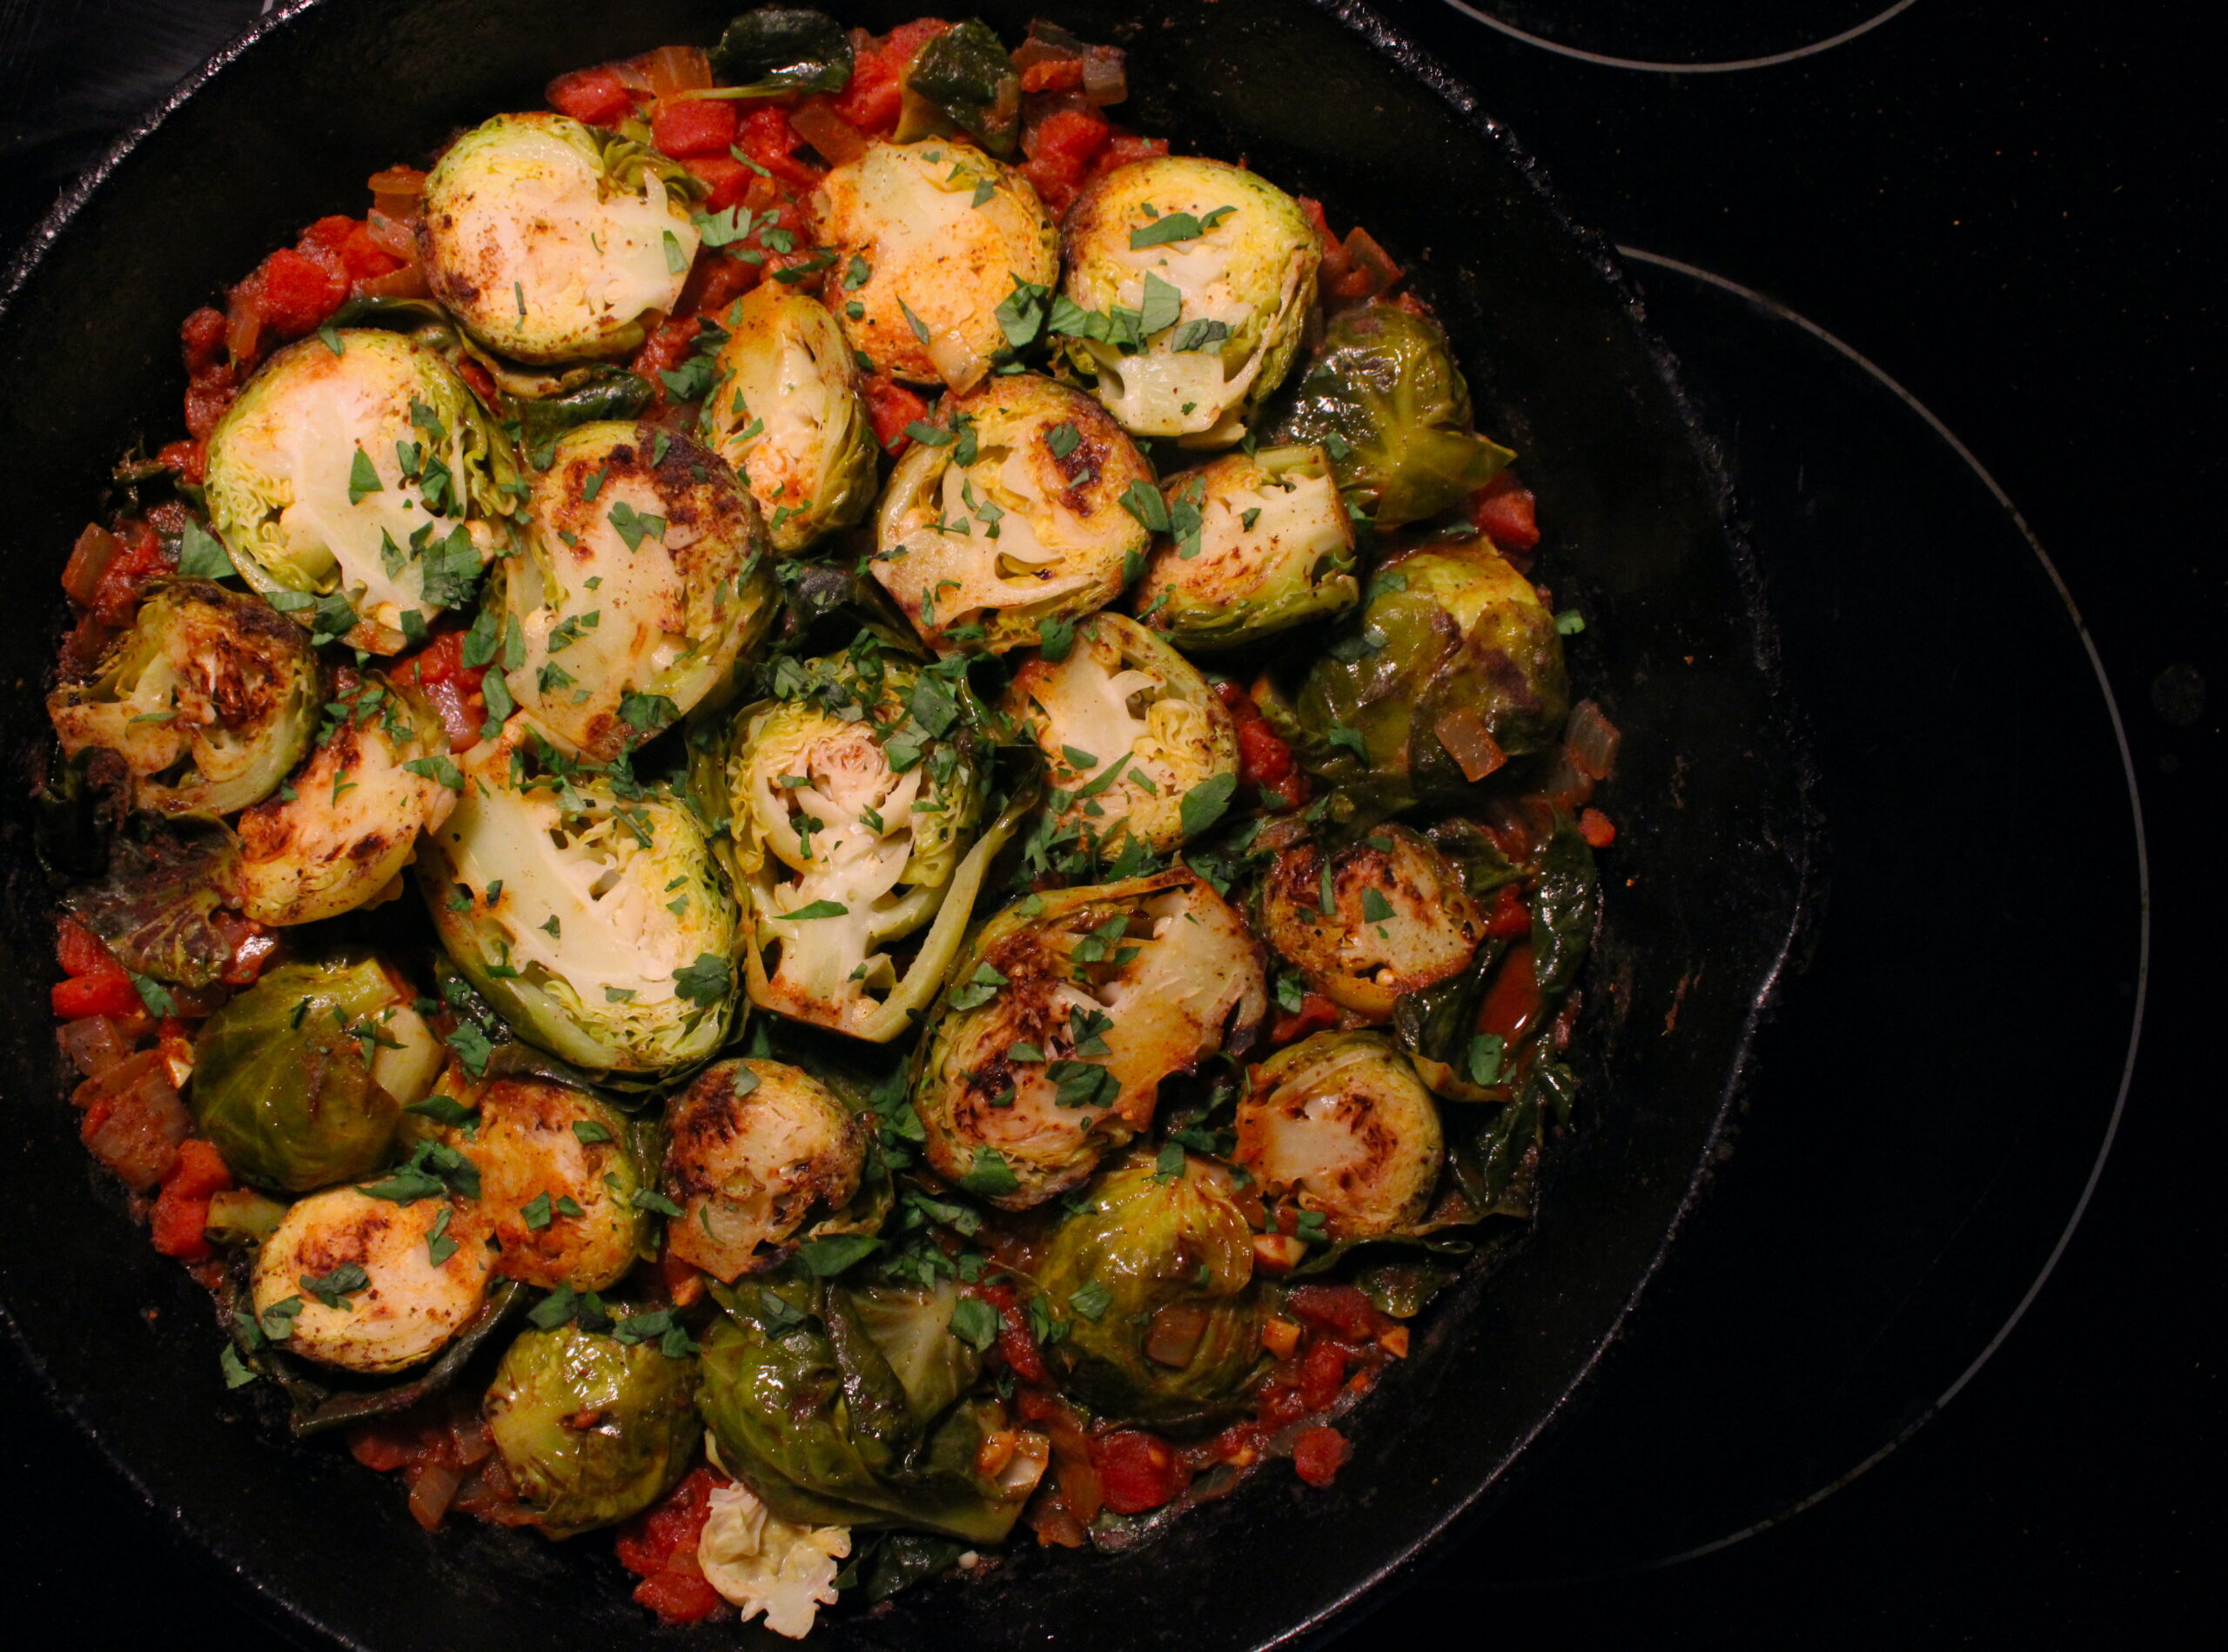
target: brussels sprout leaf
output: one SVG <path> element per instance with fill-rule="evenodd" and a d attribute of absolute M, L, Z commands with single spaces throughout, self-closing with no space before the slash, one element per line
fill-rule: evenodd
<path fill-rule="evenodd" d="M 1238 776 L 1226 771 L 1211 776 L 1184 795 L 1180 804 L 1180 823 L 1183 836 L 1187 839 L 1200 836 L 1215 825 L 1226 811 L 1235 794 Z"/>
<path fill-rule="evenodd" d="M 198 523 L 189 519 L 183 529 L 178 572 L 183 577 L 214 580 L 232 576 L 237 571 L 223 543 Z"/>
<path fill-rule="evenodd" d="M 848 84 L 853 70 L 853 49 L 844 28 L 826 14 L 809 9 L 762 6 L 733 18 L 708 55 L 716 75 L 744 95 L 769 97 L 788 93 L 841 92 Z"/>

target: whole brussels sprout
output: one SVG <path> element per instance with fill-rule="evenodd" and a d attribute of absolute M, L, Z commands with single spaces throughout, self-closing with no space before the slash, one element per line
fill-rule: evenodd
<path fill-rule="evenodd" d="M 1150 467 L 1131 441 L 1091 398 L 1039 375 L 999 375 L 943 404 L 951 441 L 916 444 L 898 463 L 879 506 L 873 574 L 903 609 L 925 642 L 940 652 L 1003 652 L 1037 642 L 1060 625 L 1100 608 L 1120 591 L 1130 559 L 1144 557 L 1151 531 L 1124 502 L 1139 490 L 1156 505 Z"/>
<path fill-rule="evenodd" d="M 1104 857 L 1126 836 L 1158 854 L 1173 850 L 1184 841 L 1183 803 L 1186 796 L 1211 782 L 1234 789 L 1238 764 L 1235 730 L 1229 711 L 1195 668 L 1160 638 L 1127 617 L 1103 612 L 1079 624 L 1065 653 L 1056 661 L 1039 652 L 1027 657 L 1011 681 L 1004 707 L 1044 753 L 1053 785 L 1047 804 L 1065 830 L 1092 842 Z"/>
<path fill-rule="evenodd" d="M 389 1161 L 402 1108 L 426 1096 L 440 1063 L 440 1046 L 413 1007 L 413 996 L 375 956 L 343 954 L 322 962 L 294 961 L 272 968 L 204 1023 L 197 1040 L 189 1102 L 197 1125 L 238 1176 L 267 1186 L 304 1192 L 366 1174 Z"/>
<path fill-rule="evenodd" d="M 1260 1307 L 1247 1289 L 1252 1276 L 1252 1229 L 1233 1197 L 1232 1179 L 1222 1167 L 1188 1155 L 1180 1172 L 1161 1171 L 1155 1158 L 1134 1158 L 1105 1172 L 1054 1234 L 1035 1276 L 1034 1289 L 1065 1333 L 1049 1345 L 1071 1393 L 1104 1413 L 1164 1427 L 1205 1424 L 1237 1407 L 1262 1364 Z"/>
<path fill-rule="evenodd" d="M 339 1186 L 293 1203 L 256 1254 L 249 1286 L 258 1323 L 269 1339 L 300 1357 L 361 1374 L 386 1375 L 421 1363 L 442 1348 L 478 1314 L 488 1287 L 488 1254 L 473 1212 L 430 1197 L 399 1202 L 353 1187 Z"/>
<path fill-rule="evenodd" d="M 772 547 L 780 555 L 797 554 L 827 534 L 862 520 L 876 494 L 879 449 L 849 348 L 829 309 L 812 298 L 768 282 L 755 288 L 732 306 L 726 319 L 730 333 L 716 356 L 715 381 L 701 415 L 704 439 L 740 472 L 767 523 Z"/>
<path fill-rule="evenodd" d="M 61 684 L 48 696 L 48 711 L 62 749 L 70 756 L 95 747 L 117 753 L 131 774 L 133 807 L 164 816 L 213 819 L 256 802 L 275 789 L 310 746 L 322 696 L 317 658 L 303 630 L 264 603 L 201 581 L 180 580 L 160 583 L 144 601 L 130 631 L 112 644 L 90 682 Z"/>
<path fill-rule="evenodd" d="M 711 1066 L 668 1104 L 665 1191 L 681 1208 L 666 1238 L 671 1253 L 725 1282 L 776 1266 L 815 1212 L 826 1217 L 848 1204 L 859 1187 L 867 1142 L 867 1129 L 833 1091 L 796 1067 L 767 1059 L 730 1059 Z"/>
<path fill-rule="evenodd" d="M 974 386 L 1008 344 L 997 313 L 1018 281 L 1042 289 L 1058 280 L 1058 236 L 1033 189 L 1020 174 L 962 139 L 944 136 L 903 144 L 872 141 L 862 156 L 833 168 L 820 183 L 818 232 L 833 252 L 830 290 L 841 281 L 839 319 L 847 340 L 878 373 L 914 383 L 943 383 L 957 391 Z"/>
<path fill-rule="evenodd" d="M 753 935 L 744 959 L 748 992 L 755 1004 L 871 1042 L 886 1042 L 908 1031 L 943 984 L 992 858 L 1013 832 L 1018 809 L 977 837 L 987 780 L 972 734 L 956 711 L 945 678 L 876 657 L 870 676 L 843 657 L 809 661 L 776 679 L 798 696 L 762 702 L 739 715 L 723 747 L 706 741 L 692 755 L 691 789 L 706 816 L 731 822 L 722 855 L 751 906 Z M 901 976 L 888 944 L 936 922 Z"/>
<path fill-rule="evenodd" d="M 735 997 L 733 963 L 741 923 L 693 810 L 662 788 L 639 784 L 625 770 L 577 763 L 547 743 L 520 716 L 462 758 L 465 788 L 448 821 L 426 836 L 417 865 L 420 886 L 447 955 L 520 1037 L 586 1071 L 636 1083 L 708 1058 L 724 1039 Z"/>
<path fill-rule="evenodd" d="M 1472 431 L 1468 390 L 1441 328 L 1433 319 L 1393 301 L 1378 300 L 1342 310 L 1328 321 L 1322 343 L 1296 388 L 1294 403 L 1279 425 L 1278 440 L 1323 446 L 1347 495 L 1384 530 L 1435 515 L 1460 503 L 1512 461 L 1515 454 Z"/>
<path fill-rule="evenodd" d="M 1096 394 L 1119 423 L 1135 434 L 1181 438 L 1186 446 L 1221 447 L 1238 442 L 1252 412 L 1286 377 L 1315 294 L 1321 244 L 1298 203 L 1257 174 L 1218 160 L 1162 155 L 1113 168 L 1085 188 L 1064 220 L 1064 306 L 1053 323 L 1073 339 L 1069 355 L 1077 368 L 1096 377 Z"/>
<path fill-rule="evenodd" d="M 506 663 L 509 695 L 541 730 L 575 750 L 607 762 L 668 727 L 699 703 L 729 688 L 737 661 L 763 636 L 774 616 L 775 595 L 762 522 L 731 470 L 710 452 L 650 426 L 614 421 L 580 426 L 560 437 L 533 485 L 526 553 L 500 568 L 500 602 L 521 646 Z"/>
<path fill-rule="evenodd" d="M 929 1164 L 940 1174 L 1006 1210 L 1026 1209 L 1085 1180 L 1104 1156 L 1151 1125 L 1161 1082 L 1221 1048 L 1243 1049 L 1266 1009 L 1261 951 L 1236 911 L 1205 882 L 1181 866 L 1154 876 L 1030 896 L 990 920 L 958 964 L 940 1014 L 926 1038 L 912 1092 Z"/>
<path fill-rule="evenodd" d="M 1265 1197 L 1292 1197 L 1301 1209 L 1322 1213 L 1332 1240 L 1369 1238 L 1403 1231 L 1426 1215 L 1445 1151 L 1439 1115 L 1430 1092 L 1391 1039 L 1372 1032 L 1321 1032 L 1278 1051 L 1256 1069 L 1252 1092 L 1238 1105 L 1236 1162 L 1258 1182 Z"/>
<path fill-rule="evenodd" d="M 1282 956 L 1300 968 L 1309 985 L 1342 1007 L 1379 1022 L 1389 1018 L 1402 999 L 1460 974 L 1469 964 L 1484 933 L 1485 916 L 1466 890 L 1461 870 L 1419 833 L 1388 823 L 1328 855 L 1312 841 L 1295 843 L 1279 851 L 1264 876 L 1257 897 L 1257 920 L 1261 931 Z"/>
<path fill-rule="evenodd" d="M 337 352 L 320 336 L 282 348 L 252 377 L 209 436 L 205 490 L 211 524 L 243 578 L 278 607 L 372 653 L 395 654 L 438 613 L 468 604 L 481 567 L 510 547 L 520 483 L 510 444 L 442 353 L 402 333 L 354 328 L 332 333 Z"/>
<path fill-rule="evenodd" d="M 950 1295 L 936 1292 L 859 1292 L 819 1281 L 785 1279 L 723 1295 L 728 1309 L 703 1335 L 698 1402 L 724 1468 L 745 1481 L 778 1518 L 809 1526 L 896 1527 L 934 1532 L 976 1544 L 998 1543 L 1010 1531 L 1036 1478 L 987 1475 L 977 1467 L 984 1441 L 1008 1427 L 1002 1406 L 981 1398 L 957 1399 L 975 1380 L 980 1360 L 949 1327 Z M 904 1336 L 906 1367 L 918 1387 L 910 1389 L 882 1340 L 894 1333 Z"/>
<path fill-rule="evenodd" d="M 440 777 L 448 740 L 433 708 L 381 676 L 367 675 L 337 702 L 344 708 L 285 795 L 267 798 L 242 815 L 237 827 L 241 850 L 237 875 L 239 909 L 259 923 L 279 926 L 312 923 L 361 907 L 393 883 L 414 851 L 420 830 L 436 829 L 449 814 L 456 795 Z"/>
<path fill-rule="evenodd" d="M 1372 583 L 1356 646 L 1333 648 L 1312 661 L 1292 706 L 1272 699 L 1262 708 L 1313 770 L 1364 809 L 1386 815 L 1433 798 L 1458 798 L 1509 759 L 1540 750 L 1554 740 L 1569 710 L 1567 669 L 1554 619 L 1533 587 L 1482 537 L 1436 542 L 1385 564 Z"/>
<path fill-rule="evenodd" d="M 463 1125 L 422 1131 L 406 1120 L 406 1133 L 432 1134 L 471 1163 L 480 1180 L 475 1206 L 493 1246 L 496 1273 L 540 1288 L 602 1292 L 618 1282 L 648 1246 L 648 1218 L 634 1197 L 648 1183 L 635 1150 L 639 1132 L 618 1110 L 585 1089 L 544 1077 L 505 1074 L 472 1081 L 453 1064 L 442 1075 L 439 1091 L 473 1115 Z"/>
<path fill-rule="evenodd" d="M 560 114 L 536 112 L 498 116 L 457 138 L 426 179 L 419 240 L 428 285 L 467 331 L 488 349 L 530 364 L 626 355 L 643 343 L 649 318 L 673 311 L 701 241 L 688 209 L 695 190 L 682 169 L 634 138 L 598 131 Z"/>
<path fill-rule="evenodd" d="M 696 1363 L 693 1357 L 668 1355 L 655 1339 L 628 1344 L 567 1324 L 523 1331 L 507 1350 L 483 1401 L 483 1414 L 507 1473 L 531 1514 L 530 1523 L 554 1540 L 625 1521 L 661 1499 L 690 1468 L 703 1432 L 695 1404 Z"/>
<path fill-rule="evenodd" d="M 1353 526 L 1325 456 L 1319 447 L 1298 446 L 1225 455 L 1164 483 L 1163 493 L 1174 537 L 1155 553 L 1131 599 L 1138 617 L 1187 652 L 1208 652 L 1238 647 L 1351 608 L 1359 601 Z"/>

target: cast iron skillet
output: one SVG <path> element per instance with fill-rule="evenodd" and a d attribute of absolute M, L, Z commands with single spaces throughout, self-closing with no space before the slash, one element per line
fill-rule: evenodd
<path fill-rule="evenodd" d="M 1413 1352 L 1350 1421 L 1355 1458 L 1332 1491 L 1309 1493 L 1276 1466 L 1152 1543 L 1117 1556 L 1017 1555 L 988 1581 L 929 1587 L 866 1619 L 842 1613 L 816 1638 L 828 1648 L 1010 1648 L 1051 1640 L 1198 1652 L 1270 1646 L 1325 1626 L 1483 1500 L 1601 1354 L 1699 1189 L 1754 1031 L 1804 903 L 1810 834 L 1752 572 L 1726 522 L 1723 482 L 1600 243 L 1574 230 L 1529 164 L 1466 91 L 1361 6 L 1295 0 L 1155 0 L 1139 6 L 990 3 L 982 11 L 1011 39 L 1035 11 L 1131 50 L 1131 124 L 1202 153 L 1239 158 L 1371 230 L 1406 262 L 1453 334 L 1486 427 L 1519 447 L 1549 531 L 1542 567 L 1557 603 L 1586 612 L 1573 672 L 1624 731 L 1607 915 L 1587 986 L 1580 1128 L 1551 1160 L 1537 1235 L 1492 1278 L 1472 1277 L 1429 1310 Z M 468 1523 L 428 1536 L 410 1522 L 397 1489 L 326 1447 L 292 1448 L 221 1387 L 207 1301 L 175 1266 L 154 1255 L 74 1138 L 45 1009 L 51 899 L 30 854 L 23 769 L 47 733 L 40 701 L 62 606 L 52 579 L 125 443 L 168 440 L 178 423 L 178 320 L 319 213 L 362 209 L 362 178 L 503 108 L 533 107 L 554 72 L 669 42 L 713 39 L 735 0 L 324 0 L 278 17 L 221 59 L 62 205 L 12 275 L 0 327 L 0 495 L 10 502 L 13 600 L 0 614 L 0 858 L 7 957 L 0 1062 L 10 1125 L 0 1165 L 0 1312 L 56 1400 L 148 1498 L 296 1622 L 377 1652 L 736 1642 L 736 1630 L 658 1631 L 630 1602 L 605 1537 L 560 1546 Z M 879 30 L 920 11 L 922 0 L 860 0 L 843 17 Z"/>

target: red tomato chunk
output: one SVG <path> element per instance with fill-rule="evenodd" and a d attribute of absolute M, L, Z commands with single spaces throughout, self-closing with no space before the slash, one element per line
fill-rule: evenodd
<path fill-rule="evenodd" d="M 1305 1483 L 1319 1487 L 1330 1486 L 1348 1454 L 1347 1443 L 1337 1428 L 1319 1424 L 1302 1430 L 1293 1442 L 1293 1462 L 1296 1472 Z"/>
<path fill-rule="evenodd" d="M 1091 1454 L 1101 1477 L 1105 1508 L 1118 1514 L 1138 1514 L 1165 1505 L 1183 1493 L 1189 1482 L 1191 1472 L 1170 1442 L 1142 1431 L 1121 1430 L 1093 1440 Z"/>

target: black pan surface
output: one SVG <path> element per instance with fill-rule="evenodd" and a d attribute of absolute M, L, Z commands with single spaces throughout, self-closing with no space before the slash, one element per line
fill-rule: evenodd
<path fill-rule="evenodd" d="M 1574 664 L 1624 732 L 1614 899 L 1592 976 L 1581 1126 L 1552 1165 L 1539 1233 L 1509 1266 L 1453 1293 L 1352 1428 L 1358 1463 L 1325 1494 L 1272 1471 L 1139 1553 L 1063 1564 L 1028 1554 L 982 1585 L 936 1587 L 880 1615 L 827 1625 L 831 1647 L 1005 1647 L 1086 1635 L 1093 1646 L 1261 1647 L 1326 1622 L 1488 1493 L 1601 1355 L 1690 1204 L 1803 903 L 1812 839 L 1797 755 L 1746 554 L 1725 526 L 1722 480 L 1596 243 L 1574 232 L 1530 165 L 1462 91 L 1359 8 L 1225 0 L 1212 6 L 989 5 L 984 15 L 1014 34 L 1035 10 L 1132 50 L 1133 122 L 1204 152 L 1242 156 L 1406 256 L 1454 335 L 1487 424 L 1520 448 L 1554 535 L 1542 564 L 1557 597 L 1589 617 Z M 265 26 L 130 144 L 40 232 L 0 316 L 0 469 L 22 565 L 57 569 L 119 447 L 176 423 L 176 320 L 313 215 L 356 204 L 361 178 L 500 106 L 532 106 L 551 73 L 668 40 L 711 38 L 729 8 L 666 0 L 614 12 L 583 0 L 325 0 Z M 0 1080 L 22 1125 L 0 1167 L 0 1306 L 53 1398 L 161 1509 L 295 1622 L 365 1649 L 532 1648 L 687 1640 L 648 1628 L 600 1540 L 567 1547 L 472 1527 L 428 1537 L 410 1523 L 393 1490 L 329 1450 L 285 1447 L 221 1389 L 206 1304 L 179 1272 L 149 1252 L 72 1140 L 44 1011 L 48 897 L 30 857 L 20 785 L 0 802 L 10 992 L 0 1027 Z M 61 606 L 19 601 L 0 618 L 0 743 L 17 765 L 44 735 L 38 695 Z M 851 6 L 849 20 L 887 27 L 911 6 Z"/>

